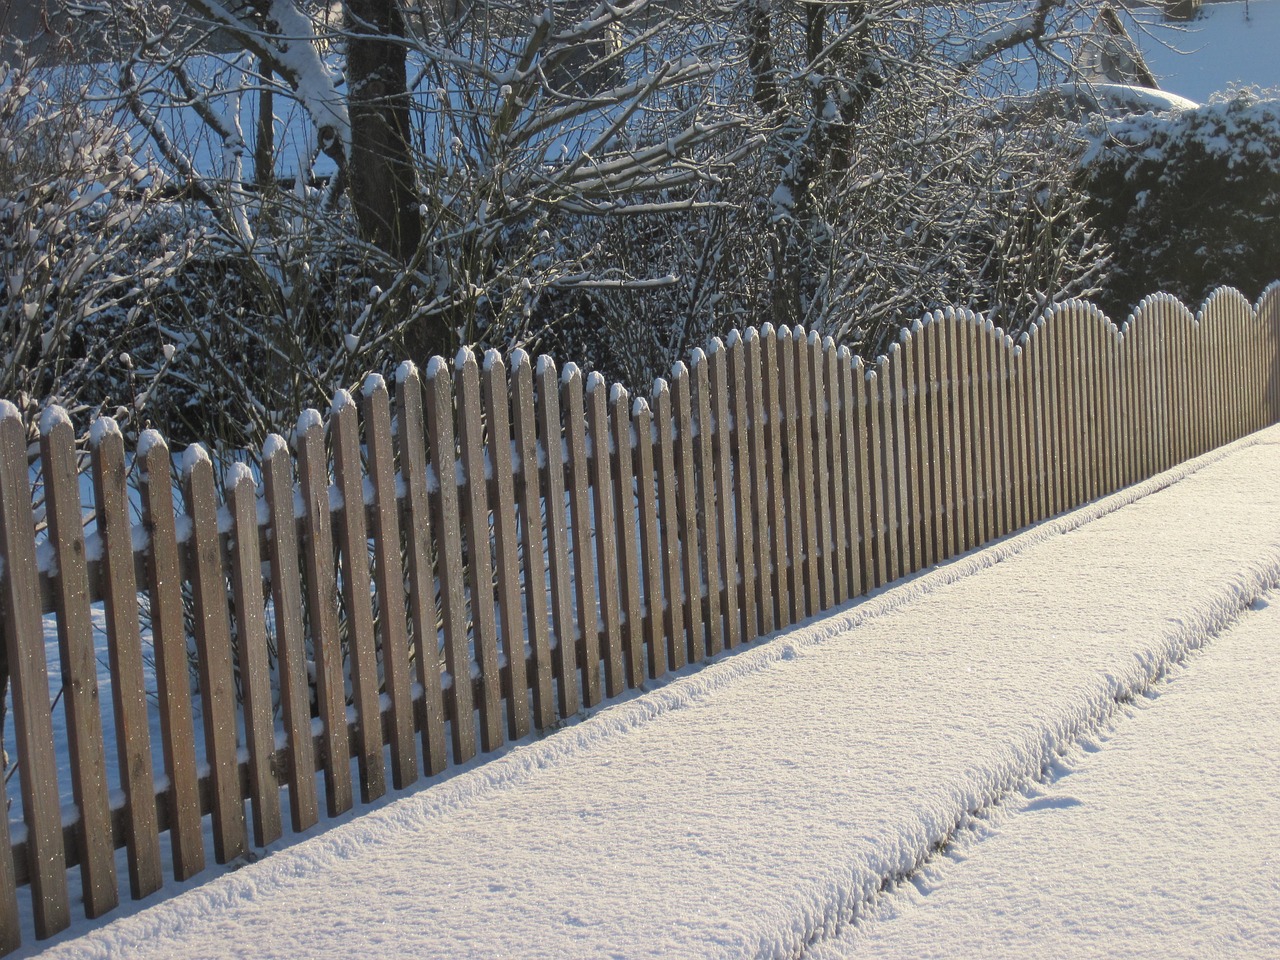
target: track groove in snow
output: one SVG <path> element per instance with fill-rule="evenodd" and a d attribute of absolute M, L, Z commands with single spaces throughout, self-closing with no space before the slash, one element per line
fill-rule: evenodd
<path fill-rule="evenodd" d="M 548 956 L 791 956 L 835 933 L 892 879 L 909 875 L 971 814 L 1021 786 L 1179 658 L 1229 623 L 1280 571 L 1280 430 L 1272 429 L 825 616 L 493 761 L 48 952 L 50 956 Z"/>

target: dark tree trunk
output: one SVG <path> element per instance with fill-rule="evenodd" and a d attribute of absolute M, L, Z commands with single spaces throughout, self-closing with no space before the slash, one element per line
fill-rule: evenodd
<path fill-rule="evenodd" d="M 419 247 L 422 231 L 410 138 L 410 97 L 407 89 L 403 18 L 397 0 L 346 0 L 348 106 L 351 126 L 351 150 L 347 165 L 348 188 L 362 235 L 396 262 L 407 265 Z"/>

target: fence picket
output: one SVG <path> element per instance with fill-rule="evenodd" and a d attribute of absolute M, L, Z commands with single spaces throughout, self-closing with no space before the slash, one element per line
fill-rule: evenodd
<path fill-rule="evenodd" d="M 337 544 L 341 560 L 341 583 L 342 607 L 346 615 L 347 650 L 355 718 L 353 731 L 362 802 L 367 803 L 384 795 L 386 787 L 376 645 L 374 628 L 364 495 L 364 476 L 361 465 L 359 428 L 354 400 L 344 389 L 335 395 L 330 416 L 335 482 L 343 508 L 337 519 Z"/>
<path fill-rule="evenodd" d="M 362 417 L 364 421 L 368 479 L 372 494 L 374 581 L 378 605 L 377 631 L 382 657 L 385 690 L 387 695 L 393 787 L 402 789 L 417 781 L 419 774 L 414 725 L 415 706 L 412 699 L 405 594 L 405 572 L 401 557 L 401 536 L 391 429 L 390 399 L 385 382 L 379 374 L 366 377 L 362 391 Z"/>
<path fill-rule="evenodd" d="M 236 637 L 246 745 L 249 756 L 248 764 L 254 844 L 263 848 L 283 835 L 279 787 L 272 764 L 275 743 L 271 678 L 268 658 L 256 489 L 251 473 L 245 464 L 235 464 L 226 481 L 232 521 L 231 577 L 236 615 Z"/>
<path fill-rule="evenodd" d="M 41 424 L 41 450 L 48 529 L 59 573 L 55 598 L 73 797 L 81 818 L 75 837 L 85 915 L 92 920 L 117 906 L 119 899 L 105 762 L 105 750 L 97 676 L 74 431 L 63 409 L 50 407 Z M 194 836 L 199 837 L 199 806 L 195 801 Z M 193 756 L 188 779 L 194 795 L 195 769 Z M 167 453 L 165 465 L 165 494 L 169 495 Z M 187 724 L 190 729 L 189 687 L 183 686 L 188 697 Z M 165 719 L 165 700 L 161 694 L 162 730 Z M 157 654 L 157 677 L 161 676 L 161 654 Z M 157 617 L 153 594 L 153 636 Z M 9 848 L 0 843 L 0 856 Z M 175 864 L 182 860 L 175 850 Z M 171 829 L 177 835 L 176 818 Z"/>
<path fill-rule="evenodd" d="M 813 440 L 813 402 L 811 388 L 812 366 L 810 360 L 812 345 L 802 326 L 793 328 L 791 346 L 794 375 L 794 401 L 791 433 L 796 437 L 796 456 L 790 463 L 789 479 L 794 501 L 799 507 L 792 515 L 798 517 L 801 536 L 801 552 L 796 555 L 795 564 L 804 588 L 802 592 L 797 584 L 797 594 L 802 600 L 800 611 L 802 617 L 812 616 L 821 607 L 819 561 L 819 540 L 817 526 L 816 497 L 800 488 L 801 478 L 807 487 L 814 476 L 816 456 Z"/>
<path fill-rule="evenodd" d="M 102 543 L 102 575 L 116 737 L 121 784 L 125 793 L 128 824 L 126 839 L 131 895 L 135 901 L 160 888 L 162 883 L 149 727 L 147 718 L 138 615 L 138 596 L 132 551 L 123 439 L 113 419 L 101 417 L 92 427 L 91 446 L 97 527 Z"/>
<path fill-rule="evenodd" d="M 498 351 L 491 349 L 484 354 L 483 379 L 485 416 L 489 427 L 489 446 L 492 464 L 492 476 L 489 482 L 489 498 L 492 503 L 498 604 L 502 650 L 507 664 L 503 673 L 503 694 L 507 703 L 508 737 L 519 740 L 530 732 L 530 709 L 525 636 L 526 630 L 522 615 L 512 438 L 507 369 Z"/>
<path fill-rule="evenodd" d="M 659 513 L 662 530 L 662 553 L 664 561 L 665 605 L 664 626 L 667 648 L 666 659 L 669 670 L 679 670 L 688 663 L 688 643 L 683 610 L 683 587 L 680 536 L 680 510 L 676 479 L 675 431 L 673 422 L 671 388 L 665 379 L 658 379 L 653 390 L 653 419 L 657 440 L 656 472 L 658 479 Z"/>
<path fill-rule="evenodd" d="M 683 362 L 677 362 L 672 369 L 673 414 L 676 423 L 675 462 L 679 493 L 677 502 L 678 530 L 682 545 L 681 560 L 686 590 L 683 609 L 685 642 L 687 646 L 687 663 L 698 663 L 705 659 L 707 651 L 701 599 L 702 587 L 698 541 L 699 514 L 695 480 L 695 444 L 693 435 L 692 402 L 688 369 Z"/>
<path fill-rule="evenodd" d="M 758 520 L 755 514 L 755 499 L 753 485 L 753 460 L 752 445 L 755 426 L 751 416 L 751 404 L 747 379 L 748 348 L 737 331 L 731 331 L 727 343 L 727 365 L 725 389 L 731 395 L 730 406 L 733 422 L 733 447 L 729 454 L 733 479 L 734 511 L 737 530 L 736 548 L 737 592 L 730 590 L 731 603 L 736 602 L 741 613 L 740 642 L 749 641 L 758 635 L 758 599 L 756 575 L 756 536 Z"/>
<path fill-rule="evenodd" d="M 527 641 L 533 657 L 533 700 L 534 724 L 537 729 L 545 729 L 555 723 L 556 707 L 554 690 L 555 672 L 551 656 L 546 584 L 548 572 L 544 550 L 543 514 L 539 483 L 540 476 L 536 419 L 534 409 L 533 365 L 528 355 L 521 349 L 512 355 L 511 374 L 514 386 L 513 394 L 516 450 L 519 460 L 518 480 L 516 490 L 520 520 L 521 548 L 524 560 L 524 604 Z"/>
<path fill-rule="evenodd" d="M 664 624 L 664 597 L 662 583 L 664 554 L 659 525 L 659 493 L 656 483 L 654 459 L 653 421 L 648 402 L 642 397 L 636 397 L 631 407 L 631 423 L 635 436 L 634 456 L 633 460 L 639 517 L 639 551 L 642 562 L 644 581 L 644 646 L 647 653 L 647 677 L 656 678 L 667 672 L 667 637 L 671 635 Z M 637 685 L 641 682 L 637 673 Z"/>
<path fill-rule="evenodd" d="M 600 683 L 601 661 L 598 627 L 596 576 L 592 544 L 592 526 L 585 430 L 584 384 L 581 372 L 576 364 L 568 363 L 561 370 L 561 406 L 565 417 L 566 462 L 570 512 L 576 608 L 577 638 L 571 641 L 571 647 L 576 647 L 577 663 L 581 670 L 583 706 L 592 707 L 601 700 Z"/>
<path fill-rule="evenodd" d="M 71 924 L 50 703 L 36 558 L 35 527 L 27 465 L 25 428 L 16 408 L 6 402 L 0 408 L 0 548 L 6 561 L 3 576 L 4 629 L 12 699 L 24 820 L 27 827 L 27 851 L 37 939 L 48 938 Z M 12 858 L 7 846 L 0 856 Z M 7 810 L 0 810 L 0 817 L 7 819 Z"/>
<path fill-rule="evenodd" d="M 902 577 L 918 569 L 918 543 L 914 519 L 916 467 L 912 457 L 909 437 L 913 429 L 911 413 L 914 406 L 911 399 L 913 361 L 911 357 L 913 345 L 909 330 L 904 330 L 904 335 L 891 349 L 893 425 L 896 456 L 893 461 L 898 500 L 897 504 L 898 514 L 898 559 L 897 576 Z"/>
<path fill-rule="evenodd" d="M 780 629 L 791 622 L 791 603 L 789 585 L 787 523 L 784 485 L 783 436 L 786 428 L 783 419 L 782 385 L 779 377 L 781 336 L 766 322 L 761 331 L 761 361 L 763 369 L 763 393 L 767 439 L 768 481 L 768 521 L 770 538 L 764 542 L 769 549 L 770 587 L 761 593 L 764 598 L 772 596 L 774 608 L 771 629 Z"/>
<path fill-rule="evenodd" d="M 294 490 L 290 459 L 284 438 L 272 433 L 262 448 L 262 471 L 269 514 L 268 546 L 271 569 L 272 602 L 276 629 L 277 673 L 279 678 L 280 704 L 289 759 L 287 772 L 292 829 L 300 833 L 318 821 L 315 779 L 316 766 L 311 725 L 310 686 L 307 675 L 306 639 L 302 620 L 302 595 L 294 505 Z"/>
<path fill-rule="evenodd" d="M 303 550 L 307 589 L 307 615 L 315 673 L 316 700 L 323 727 L 321 752 L 328 816 L 333 817 L 351 808 L 353 800 L 345 689 L 338 629 L 338 587 L 335 569 L 331 510 L 323 424 L 317 411 L 309 410 L 300 415 L 296 431 L 299 478 L 304 509 L 306 539 Z"/>
<path fill-rule="evenodd" d="M 202 446 L 193 444 L 183 456 L 182 474 L 187 510 L 192 522 L 191 548 L 194 570 L 192 579 L 195 635 L 206 757 L 210 772 L 213 801 L 213 829 L 215 860 L 224 864 L 247 852 L 247 835 L 238 768 L 236 705 L 230 626 L 226 601 L 224 562 L 219 539 L 217 505 L 212 462 Z"/>
<path fill-rule="evenodd" d="M 831 519 L 828 529 L 828 540 L 832 549 L 832 562 L 830 567 L 831 587 L 830 603 L 837 604 L 845 602 L 849 596 L 849 562 L 850 558 L 848 484 L 850 467 L 845 455 L 845 412 L 843 408 L 843 367 L 841 355 L 832 338 L 828 337 L 823 341 L 823 356 L 827 431 L 826 444 L 829 454 L 829 494 L 831 506 Z"/>
<path fill-rule="evenodd" d="M 451 716 L 450 736 L 454 764 L 463 763 L 476 754 L 475 702 L 471 678 L 470 640 L 466 615 L 458 490 L 458 466 L 455 440 L 452 379 L 446 362 L 435 356 L 426 369 L 426 407 L 430 462 L 436 482 L 430 496 L 432 522 L 437 542 L 436 556 L 444 640 L 445 660 L 450 682 L 446 696 Z"/>
<path fill-rule="evenodd" d="M 593 526 L 596 559 L 595 568 L 601 617 L 603 622 L 605 695 L 612 698 L 621 694 L 626 688 L 626 672 L 622 652 L 623 645 L 620 613 L 617 526 L 610 451 L 611 438 L 605 380 L 599 373 L 592 373 L 587 379 L 587 424 L 591 445 L 590 474 L 594 512 Z"/>
<path fill-rule="evenodd" d="M 814 540 L 816 544 L 817 580 L 818 588 L 816 610 L 828 609 L 834 602 L 834 555 L 831 486 L 836 480 L 828 454 L 829 440 L 827 402 L 826 366 L 821 341 L 816 332 L 811 332 L 807 344 L 810 390 L 810 399 L 807 405 L 811 411 L 814 456 L 811 460 L 811 475 L 817 483 L 817 496 L 807 498 L 816 501 Z"/>
<path fill-rule="evenodd" d="M 717 507 L 715 521 L 718 551 L 716 596 L 724 621 L 724 645 L 731 649 L 742 643 L 740 616 L 743 605 L 738 592 L 742 532 L 747 526 L 739 509 L 732 467 L 735 439 L 741 432 L 730 420 L 730 385 L 728 379 L 729 359 L 725 344 L 718 338 L 714 338 L 709 346 L 710 410 L 713 419 L 715 500 Z"/>
<path fill-rule="evenodd" d="M 465 541 L 467 581 L 474 657 L 480 668 L 480 691 L 479 710 L 482 753 L 491 751 L 505 743 L 501 678 L 495 610 L 494 575 L 489 516 L 487 472 L 483 435 L 484 425 L 481 407 L 478 365 L 472 350 L 465 348 L 459 352 L 455 365 L 458 383 L 457 424 L 463 474 L 459 481 L 466 491 L 461 498 Z"/>
<path fill-rule="evenodd" d="M 561 717 L 571 716 L 579 711 L 580 699 L 577 672 L 577 661 L 569 562 L 570 552 L 565 500 L 565 457 L 560 416 L 559 379 L 553 362 L 546 356 L 539 358 L 537 366 L 539 430 L 543 446 L 543 487 L 546 511 L 547 551 L 551 572 L 552 621 L 557 642 L 553 655 L 558 693 L 557 702 Z"/>
<path fill-rule="evenodd" d="M 615 540 L 618 546 L 618 566 L 621 590 L 619 602 L 622 618 L 622 657 L 625 669 L 625 686 L 631 689 L 645 681 L 645 638 L 642 631 L 640 558 L 637 549 L 639 522 L 635 479 L 634 456 L 639 445 L 632 442 L 633 429 L 629 394 L 620 384 L 611 389 L 609 400 L 612 445 L 615 453 L 612 481 L 616 523 Z M 647 495 L 641 486 L 639 500 L 653 502 L 652 495 Z"/>
<path fill-rule="evenodd" d="M 799 428 L 798 395 L 796 380 L 796 338 L 792 330 L 784 325 L 777 332 L 777 346 L 781 403 L 779 419 L 782 447 L 782 492 L 784 507 L 785 550 L 782 555 L 788 580 L 787 596 L 788 607 L 781 617 L 786 626 L 796 623 L 807 615 L 807 597 L 805 577 L 805 548 L 799 480 L 802 441 Z"/>
<path fill-rule="evenodd" d="M 865 595 L 872 587 L 874 562 L 872 547 L 873 520 L 871 490 L 871 464 L 869 450 L 867 371 L 862 357 L 846 357 L 847 363 L 845 390 L 847 415 L 845 432 L 852 472 L 850 523 L 851 550 L 855 556 L 855 563 L 850 566 L 857 572 L 851 583 L 853 596 Z"/>
<path fill-rule="evenodd" d="M 763 365 L 763 339 L 756 328 L 749 327 L 744 337 L 745 373 L 741 379 L 735 378 L 736 384 L 745 385 L 750 430 L 748 438 L 750 462 L 751 508 L 755 523 L 752 535 L 753 542 L 754 590 L 756 601 L 756 623 L 749 626 L 748 633 L 766 635 L 774 630 L 775 607 L 771 584 L 771 571 L 775 558 L 771 549 L 769 466 L 770 456 L 765 375 Z"/>
<path fill-rule="evenodd" d="M 158 433 L 143 433 L 138 451 L 143 522 L 152 540 L 148 567 L 152 636 L 165 772 L 168 779 L 169 830 L 176 879 L 184 880 L 202 871 L 206 865 L 201 826 L 202 816 L 196 758 L 187 643 L 176 534 L 169 449 Z M 79 505 L 77 501 L 75 524 L 79 526 Z"/>
<path fill-rule="evenodd" d="M 724 649 L 724 634 L 721 617 L 721 593 L 719 517 L 722 500 L 715 484 L 714 431 L 708 369 L 710 363 L 701 348 L 692 352 L 690 375 L 693 390 L 691 401 L 697 424 L 696 433 L 695 474 L 697 514 L 702 547 L 699 552 L 705 583 L 705 595 L 701 605 L 706 628 L 706 656 L 714 656 Z"/>

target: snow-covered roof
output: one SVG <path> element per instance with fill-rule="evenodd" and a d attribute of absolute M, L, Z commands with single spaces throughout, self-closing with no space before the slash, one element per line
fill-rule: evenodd
<path fill-rule="evenodd" d="M 1129 32 L 1138 42 L 1145 60 L 1161 88 L 1202 103 L 1233 85 L 1280 86 L 1280 0 L 1233 0 L 1229 2 L 1204 4 L 1199 18 L 1187 23 L 1150 22 L 1137 26 L 1127 14 Z"/>

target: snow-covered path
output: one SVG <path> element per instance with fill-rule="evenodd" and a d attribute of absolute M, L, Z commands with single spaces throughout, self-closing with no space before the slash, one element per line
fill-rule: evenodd
<path fill-rule="evenodd" d="M 1119 717 L 1113 728 L 1087 741 L 1056 765 L 1047 784 L 1032 789 L 960 839 L 955 848 L 878 906 L 871 920 L 813 953 L 814 959 L 984 957 L 1157 958 L 1161 960 L 1280 957 L 1280 741 L 1280 595 L 1272 593 L 1232 627 Z"/>
<path fill-rule="evenodd" d="M 891 880 L 915 870 L 975 811 L 1012 796 L 1074 742 L 1103 727 L 1120 700 L 1147 689 L 1168 664 L 1228 625 L 1280 574 L 1280 433 L 1275 428 L 1150 481 L 730 657 L 697 673 L 198 888 L 49 950 L 48 956 L 198 957 L 789 956 L 835 934 Z"/>

